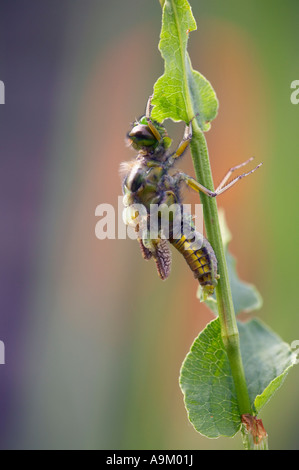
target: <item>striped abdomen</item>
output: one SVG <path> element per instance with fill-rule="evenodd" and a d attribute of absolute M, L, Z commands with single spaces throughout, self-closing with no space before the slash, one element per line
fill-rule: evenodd
<path fill-rule="evenodd" d="M 194 274 L 194 277 L 198 280 L 206 295 L 212 295 L 218 278 L 217 269 L 217 260 L 213 249 L 209 242 L 202 235 L 202 243 L 200 248 L 194 247 L 194 242 L 183 234 L 180 239 L 169 239 L 170 243 L 183 255 L 187 263 Z M 194 233 L 198 235 L 195 231 Z"/>

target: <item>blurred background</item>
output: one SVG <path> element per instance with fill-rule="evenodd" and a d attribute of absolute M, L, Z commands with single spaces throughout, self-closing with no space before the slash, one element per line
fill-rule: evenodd
<path fill-rule="evenodd" d="M 95 208 L 103 202 L 116 206 L 121 190 L 119 164 L 135 155 L 123 140 L 132 120 L 142 114 L 156 79 L 163 73 L 163 63 L 157 48 L 161 21 L 159 0 L 109 0 L 0 0 L 0 79 L 5 83 L 6 103 L 0 106 L 0 212 L 1 216 L 0 273 L 0 337 L 6 347 L 6 365 L 0 366 L 0 447 L 4 449 L 241 449 L 241 438 L 209 440 L 196 433 L 187 418 L 178 381 L 181 364 L 195 338 L 213 316 L 196 298 L 197 283 L 180 255 L 174 252 L 172 274 L 165 283 L 159 280 L 153 263 L 143 261 L 137 242 L 130 240 L 98 240 L 95 235 Z M 241 3 L 236 0 L 190 1 L 199 29 L 190 35 L 189 50 L 194 67 L 211 81 L 220 102 L 219 115 L 206 135 L 215 183 L 219 182 L 228 168 L 253 156 L 265 163 L 261 169 L 219 198 L 218 206 L 224 208 L 233 238 L 230 251 L 237 257 L 240 277 L 256 285 L 264 299 L 264 307 L 256 314 L 286 341 L 299 340 L 298 265 L 298 139 L 299 107 L 290 103 L 291 82 L 299 79 L 299 4 L 297 0 L 253 0 Z M 294 367 L 284 384 L 261 414 L 272 449 L 297 449 L 299 445 L 299 368 Z M 178 144 L 183 132 L 183 125 L 169 123 L 170 133 Z M 188 152 L 179 167 L 194 176 Z M 185 202 L 198 202 L 197 197 L 186 191 Z"/>

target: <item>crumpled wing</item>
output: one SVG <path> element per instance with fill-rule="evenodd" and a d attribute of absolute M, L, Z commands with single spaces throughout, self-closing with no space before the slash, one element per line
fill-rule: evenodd
<path fill-rule="evenodd" d="M 159 277 L 163 280 L 167 279 L 171 271 L 171 264 L 172 258 L 171 254 L 170 247 L 167 240 L 166 239 L 162 239 L 156 244 L 155 249 L 155 253 L 153 253 L 153 256 L 156 262 L 157 269 Z"/>
<path fill-rule="evenodd" d="M 151 250 L 145 246 L 142 240 L 138 239 L 140 246 L 143 258 L 147 260 L 154 258 L 156 264 L 159 277 L 163 280 L 167 279 L 171 271 L 171 263 L 172 259 L 170 247 L 166 239 L 152 240 L 152 248 Z"/>
<path fill-rule="evenodd" d="M 148 260 L 152 258 L 153 254 L 149 249 L 145 247 L 142 240 L 140 239 L 138 239 L 140 246 L 143 258 L 143 259 Z"/>

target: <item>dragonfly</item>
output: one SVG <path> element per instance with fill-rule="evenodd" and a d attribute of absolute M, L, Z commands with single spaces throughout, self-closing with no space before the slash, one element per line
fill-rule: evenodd
<path fill-rule="evenodd" d="M 183 138 L 174 152 L 170 152 L 170 146 L 173 140 L 168 136 L 165 126 L 151 118 L 151 96 L 147 103 L 145 115 L 134 121 L 131 129 L 127 135 L 129 145 L 138 152 L 136 156 L 132 161 L 122 163 L 120 169 L 122 177 L 123 201 L 125 208 L 125 223 L 134 227 L 144 260 L 154 259 L 156 263 L 158 274 L 163 281 L 170 275 L 172 259 L 170 245 L 177 249 L 183 256 L 202 289 L 204 298 L 210 297 L 213 293 L 219 277 L 217 270 L 217 258 L 209 241 L 200 233 L 196 229 L 191 214 L 184 214 L 181 194 L 182 186 L 186 185 L 193 190 L 199 193 L 203 193 L 210 197 L 216 197 L 225 192 L 241 179 L 249 175 L 259 168 L 260 164 L 250 171 L 242 174 L 229 181 L 233 172 L 248 164 L 253 158 L 230 169 L 214 191 L 205 187 L 194 178 L 179 170 L 174 170 L 175 163 L 184 154 L 192 139 L 192 120 L 185 127 Z M 151 227 L 151 220 L 155 213 L 156 229 L 153 237 Z M 175 211 L 159 210 L 162 207 L 168 209 L 175 207 Z"/>

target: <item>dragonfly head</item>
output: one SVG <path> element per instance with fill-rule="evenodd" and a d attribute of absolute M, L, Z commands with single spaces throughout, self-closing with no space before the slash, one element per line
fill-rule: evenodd
<path fill-rule="evenodd" d="M 150 121 L 154 127 L 154 131 L 152 131 L 148 124 L 147 116 L 142 116 L 139 120 L 134 122 L 131 130 L 128 134 L 128 138 L 130 143 L 134 149 L 138 150 L 142 150 L 149 154 L 160 153 L 166 150 L 171 144 L 171 140 L 168 136 L 165 127 L 161 124 L 155 121 Z M 154 133 L 155 129 L 157 132 Z M 160 139 L 157 137 L 160 136 Z"/>

